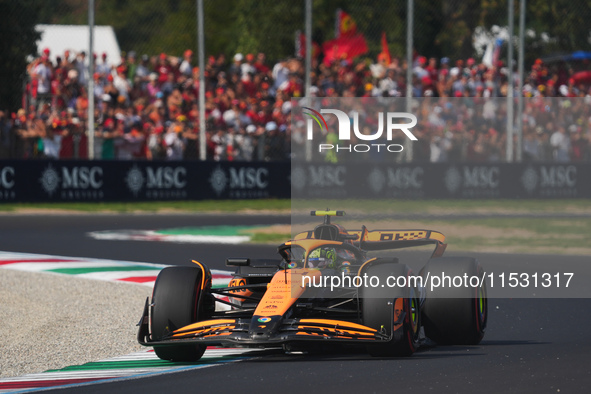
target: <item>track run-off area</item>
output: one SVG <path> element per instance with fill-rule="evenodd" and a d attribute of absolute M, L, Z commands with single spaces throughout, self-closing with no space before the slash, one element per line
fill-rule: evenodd
<path fill-rule="evenodd" d="M 256 353 L 256 349 L 228 349 L 210 348 L 198 363 L 173 363 L 160 360 L 151 349 L 79 365 L 73 365 L 58 369 L 52 369 L 42 372 L 0 379 L 0 392 L 25 391 L 53 387 L 76 386 L 93 382 L 158 374 L 197 368 L 204 368 L 228 362 L 235 362 L 246 358 L 248 354 Z M 152 288 L 159 272 L 165 265 L 110 260 L 8 252 L 0 252 L 0 268 L 27 272 L 68 275 L 74 278 L 131 283 Z M 228 286 L 231 275 L 229 271 L 212 270 L 212 288 Z"/>

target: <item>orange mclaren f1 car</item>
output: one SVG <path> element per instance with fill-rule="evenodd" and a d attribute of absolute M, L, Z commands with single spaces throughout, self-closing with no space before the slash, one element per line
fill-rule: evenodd
<path fill-rule="evenodd" d="M 446 247 L 444 234 L 429 230 L 369 230 L 365 227 L 351 231 L 331 222 L 331 216 L 344 216 L 344 211 L 312 211 L 312 215 L 324 217 L 324 221 L 312 230 L 301 233 L 277 247 L 281 259 L 276 261 L 252 261 L 246 258 L 228 258 L 225 264 L 236 268 L 233 278 L 226 288 L 212 288 L 210 270 L 202 263 L 194 260 L 195 266 L 174 266 L 163 269 L 157 277 L 151 300 L 147 299 L 139 325 L 138 343 L 152 347 L 161 359 L 177 361 L 194 361 L 199 359 L 209 345 L 240 347 L 282 347 L 288 352 L 320 347 L 319 344 L 351 344 L 364 346 L 370 355 L 385 357 L 410 356 L 426 340 L 440 344 L 478 344 L 483 337 L 487 323 L 487 296 L 483 270 L 474 258 L 462 257 L 441 257 Z M 430 259 L 417 275 L 395 257 L 369 257 L 372 252 L 403 248 L 429 244 L 436 246 Z M 443 277 L 480 278 L 469 285 L 440 285 Z"/>

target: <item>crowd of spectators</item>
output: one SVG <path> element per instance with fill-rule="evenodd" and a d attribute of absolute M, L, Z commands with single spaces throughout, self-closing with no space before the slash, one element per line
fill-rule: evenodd
<path fill-rule="evenodd" d="M 94 79 L 95 122 L 94 157 L 105 159 L 153 159 L 166 160 L 199 159 L 199 72 L 192 51 L 187 49 L 181 57 L 163 53 L 153 56 L 124 53 L 120 59 L 108 59 L 105 53 L 94 55 L 95 73 L 89 76 L 87 54 L 66 52 L 52 58 L 48 48 L 28 66 L 29 81 L 23 99 L 23 107 L 15 113 L 0 112 L 0 158 L 86 158 L 88 153 L 87 118 L 89 101 L 88 78 Z M 303 145 L 304 137 L 301 131 L 292 133 L 291 98 L 304 96 L 304 68 L 301 58 L 283 59 L 271 65 L 263 53 L 245 55 L 238 53 L 228 58 L 223 53 L 206 59 L 205 71 L 206 158 L 212 160 L 289 160 L 293 145 Z M 505 161 L 506 100 L 494 99 L 508 95 L 508 70 L 501 61 L 490 66 L 471 59 L 427 58 L 416 55 L 413 65 L 413 108 L 420 122 L 413 131 L 419 140 L 413 146 L 413 160 L 437 162 L 456 160 L 481 161 Z M 514 93 L 525 95 L 522 159 L 536 161 L 590 161 L 591 91 L 588 84 L 574 80 L 572 69 L 565 63 L 545 63 L 538 59 L 525 75 L 523 91 Z M 404 97 L 406 90 L 406 63 L 395 57 L 389 61 L 381 55 L 376 59 L 340 60 L 327 65 L 314 58 L 311 76 L 311 95 L 320 98 L 357 97 Z M 318 161 L 328 159 L 317 154 Z"/>

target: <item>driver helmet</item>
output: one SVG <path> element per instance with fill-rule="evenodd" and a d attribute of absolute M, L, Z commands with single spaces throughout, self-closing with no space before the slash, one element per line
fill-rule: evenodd
<path fill-rule="evenodd" d="M 308 267 L 311 268 L 321 269 L 328 268 L 334 268 L 337 256 L 336 252 L 334 248 L 325 248 L 321 247 L 316 249 L 312 251 L 308 257 Z"/>

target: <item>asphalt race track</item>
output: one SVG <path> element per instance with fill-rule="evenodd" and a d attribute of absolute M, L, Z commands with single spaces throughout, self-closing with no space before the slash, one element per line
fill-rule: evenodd
<path fill-rule="evenodd" d="M 358 393 L 396 392 L 524 393 L 588 392 L 591 385 L 591 370 L 588 357 L 591 353 L 591 336 L 587 333 L 591 322 L 591 299 L 519 299 L 496 298 L 489 301 L 489 324 L 485 338 L 478 347 L 435 347 L 421 350 L 412 357 L 404 359 L 376 359 L 361 353 L 288 356 L 274 350 L 259 358 L 196 370 L 64 389 L 59 392 L 109 393 L 238 392 L 354 392 Z M 190 260 L 196 258 L 208 264 L 210 268 L 223 269 L 225 257 L 250 257 L 275 258 L 275 247 L 252 245 L 221 246 L 127 241 L 98 241 L 84 235 L 90 231 L 129 229 L 144 229 L 223 224 L 261 224 L 290 223 L 289 216 L 137 215 L 112 215 L 32 216 L 6 215 L 0 221 L 0 250 L 171 264 L 190 264 Z M 472 253 L 485 268 L 497 265 L 514 266 L 530 261 L 541 266 L 589 263 L 589 256 L 545 256 L 482 254 Z M 130 320 L 136 321 L 138 316 L 130 316 Z M 142 306 L 138 304 L 138 315 Z"/>
<path fill-rule="evenodd" d="M 21 216 L 5 216 L 0 219 L 0 250 L 49 254 L 65 256 L 102 258 L 175 265 L 190 264 L 192 259 L 199 258 L 212 268 L 225 269 L 225 257 L 237 257 L 245 253 L 263 258 L 276 258 L 276 248 L 250 245 L 239 246 L 225 245 L 221 248 L 213 248 L 209 245 L 175 244 L 132 241 L 96 241 L 85 235 L 91 231 L 114 230 L 151 230 L 176 227 L 219 225 L 223 224 L 234 225 L 259 224 L 290 224 L 290 216 L 257 216 L 245 215 L 229 217 L 206 215 L 89 215 L 55 216 L 25 215 Z"/>

